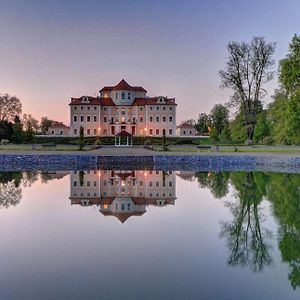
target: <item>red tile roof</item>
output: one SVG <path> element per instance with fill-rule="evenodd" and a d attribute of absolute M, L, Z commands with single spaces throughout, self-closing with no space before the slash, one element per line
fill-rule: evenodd
<path fill-rule="evenodd" d="M 52 124 L 53 125 L 48 128 L 70 128 L 61 122 L 56 122 Z"/>
<path fill-rule="evenodd" d="M 68 105 L 100 105 L 101 103 L 100 104 L 100 99 L 98 97 L 82 96 L 78 98 L 71 98 L 71 103 Z M 83 98 L 88 98 L 89 101 L 87 102 L 82 102 Z"/>
<path fill-rule="evenodd" d="M 100 92 L 109 91 L 125 90 L 129 90 L 139 92 L 147 92 L 143 87 L 139 86 L 132 86 L 127 83 L 123 78 L 117 85 L 113 86 L 106 86 L 101 89 Z"/>
<path fill-rule="evenodd" d="M 181 123 L 178 127 L 177 125 L 177 128 L 193 128 L 194 130 L 195 126 L 195 125 L 190 124 L 186 122 Z"/>
<path fill-rule="evenodd" d="M 115 106 L 115 104 L 111 98 L 100 98 L 101 104 L 103 106 Z"/>

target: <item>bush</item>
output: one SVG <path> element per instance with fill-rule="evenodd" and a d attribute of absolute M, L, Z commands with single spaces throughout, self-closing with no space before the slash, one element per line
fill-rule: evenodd
<path fill-rule="evenodd" d="M 1 145 L 5 145 L 9 144 L 9 140 L 5 139 L 2 139 L 1 141 Z"/>
<path fill-rule="evenodd" d="M 194 141 L 191 139 L 181 139 L 183 140 L 179 140 L 174 144 L 179 145 L 190 145 L 194 144 Z"/>

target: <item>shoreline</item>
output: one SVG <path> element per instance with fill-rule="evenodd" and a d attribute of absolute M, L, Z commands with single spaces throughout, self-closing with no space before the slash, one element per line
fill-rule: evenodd
<path fill-rule="evenodd" d="M 54 171 L 67 170 L 110 169 L 145 169 L 168 170 L 214 171 L 256 171 L 275 172 L 300 173 L 300 155 L 288 153 L 238 153 L 202 152 L 198 153 L 178 152 L 158 152 L 142 149 L 122 149 L 103 149 L 83 152 L 75 151 L 0 151 L 0 171 L 23 171 L 44 170 Z"/>

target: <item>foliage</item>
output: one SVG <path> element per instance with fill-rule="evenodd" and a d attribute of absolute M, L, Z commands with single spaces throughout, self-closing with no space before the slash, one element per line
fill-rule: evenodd
<path fill-rule="evenodd" d="M 244 143 L 246 141 L 247 137 L 246 127 L 245 127 L 244 123 L 244 119 L 243 114 L 239 113 L 240 114 L 237 114 L 235 118 L 229 125 L 232 140 L 236 142 L 240 142 Z"/>
<path fill-rule="evenodd" d="M 229 120 L 229 111 L 227 107 L 221 104 L 215 104 L 210 113 L 211 135 L 210 133 L 211 138 L 212 137 L 216 140 L 220 140 L 222 132 L 227 126 L 228 128 Z M 224 132 L 224 134 L 228 134 L 226 133 Z"/>
<path fill-rule="evenodd" d="M 13 140 L 11 141 L 17 144 L 20 144 L 24 142 L 24 139 L 23 126 L 21 122 L 16 122 L 13 126 L 13 130 L 11 139 Z"/>
<path fill-rule="evenodd" d="M 271 131 L 270 129 L 271 125 L 268 119 L 267 120 L 267 115 L 266 111 L 262 111 L 262 112 L 258 114 L 257 119 L 257 123 L 255 127 L 254 136 L 254 143 L 267 143 L 267 140 L 269 144 L 271 142 L 270 135 Z"/>
<path fill-rule="evenodd" d="M 254 130 L 256 123 L 256 117 L 261 108 L 261 100 L 266 93 L 262 85 L 272 79 L 273 73 L 269 71 L 273 64 L 272 56 L 275 50 L 275 43 L 267 43 L 263 37 L 254 37 L 250 43 L 242 42 L 230 42 L 228 45 L 229 56 L 227 60 L 225 69 L 220 71 L 220 75 L 222 82 L 222 86 L 233 90 L 231 101 L 232 106 L 238 107 L 239 112 L 243 114 L 247 135 L 248 143 L 252 144 L 253 140 Z"/>
<path fill-rule="evenodd" d="M 8 94 L 3 94 L 5 95 L 0 94 L 0 122 L 6 121 L 9 122 L 13 121 L 15 116 L 21 114 L 22 110 L 22 106 L 21 102 L 17 97 L 13 96 L 9 96 Z"/>
<path fill-rule="evenodd" d="M 54 122 L 54 121 L 50 119 L 47 117 L 42 117 L 40 124 L 40 128 L 43 134 L 47 134 L 45 133 L 49 130 L 47 129 L 52 126 Z"/>
<path fill-rule="evenodd" d="M 199 134 L 207 134 L 209 131 L 209 127 L 210 123 L 209 116 L 207 114 L 203 113 L 202 112 L 199 116 L 197 121 L 195 125 L 195 129 L 197 130 Z"/>
<path fill-rule="evenodd" d="M 7 121 L 3 121 L 1 122 L 0 123 L 0 140 L 4 139 L 11 140 L 11 138 L 13 131 L 13 123 Z"/>
<path fill-rule="evenodd" d="M 163 152 L 164 151 L 168 151 L 169 150 L 168 146 L 169 146 L 166 141 L 166 131 L 167 130 L 163 129 L 162 145 Z"/>

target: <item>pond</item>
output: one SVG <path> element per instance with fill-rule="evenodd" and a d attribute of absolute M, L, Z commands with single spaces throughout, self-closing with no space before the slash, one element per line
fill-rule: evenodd
<path fill-rule="evenodd" d="M 250 172 L 211 172 L 128 170 L 89 170 L 91 171 L 25 172 L 0 173 L 0 233 L 2 237 L 0 251 L 0 299 L 300 299 L 300 174 Z"/>

